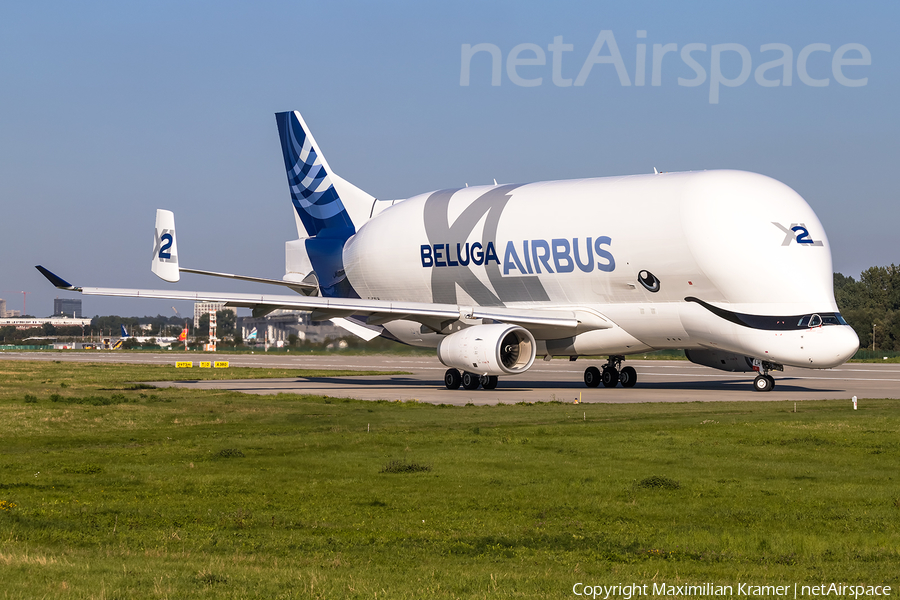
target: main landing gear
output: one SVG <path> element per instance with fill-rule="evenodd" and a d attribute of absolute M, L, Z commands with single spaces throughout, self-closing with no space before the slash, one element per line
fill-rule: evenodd
<path fill-rule="evenodd" d="M 445 372 L 444 381 L 446 388 L 452 390 L 458 389 L 461 385 L 465 390 L 476 390 L 479 386 L 487 390 L 491 390 L 496 388 L 498 384 L 498 376 L 478 375 L 467 371 L 460 374 L 459 369 L 451 368 Z"/>
<path fill-rule="evenodd" d="M 753 359 L 753 369 L 760 374 L 753 381 L 754 390 L 760 392 L 765 392 L 772 391 L 775 386 L 775 381 L 773 377 L 767 373 L 770 370 L 783 370 L 783 366 L 779 364 L 764 361 L 757 359 Z"/>
<path fill-rule="evenodd" d="M 623 368 L 621 366 L 624 356 L 617 355 L 609 357 L 607 364 L 602 366 L 602 370 L 592 366 L 588 367 L 585 371 L 584 376 L 584 382 L 589 387 L 597 387 L 602 383 L 604 387 L 611 388 L 621 383 L 623 387 L 629 388 L 634 387 L 637 381 L 637 374 L 634 368 L 627 366 Z"/>

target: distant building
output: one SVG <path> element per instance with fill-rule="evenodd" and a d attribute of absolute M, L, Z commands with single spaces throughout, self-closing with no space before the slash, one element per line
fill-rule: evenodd
<path fill-rule="evenodd" d="M 193 324 L 195 333 L 193 334 L 198 336 L 197 332 L 200 326 L 200 319 L 203 315 L 210 314 L 214 314 L 220 311 L 229 311 L 233 313 L 236 321 L 236 311 L 234 308 L 226 307 L 225 303 L 207 302 L 196 302 L 194 305 L 194 320 Z M 217 336 L 222 334 L 221 324 L 220 322 Z M 220 336 L 218 339 L 222 339 Z"/>
<path fill-rule="evenodd" d="M 82 318 L 82 299 L 59 298 L 55 298 L 54 303 L 53 316 L 67 316 L 73 318 Z"/>
<path fill-rule="evenodd" d="M 15 317 L 20 317 L 21 315 L 21 311 L 17 309 L 13 309 L 9 310 L 5 310 L 5 316 L 6 318 Z"/>
<path fill-rule="evenodd" d="M 6 317 L 6 302 L 4 299 L 0 299 L 0 318 L 2 318 Z"/>
<path fill-rule="evenodd" d="M 201 316 L 207 314 L 225 309 L 225 303 L 219 302 L 195 302 L 194 307 L 194 322 L 193 320 L 194 327 L 198 327 Z"/>

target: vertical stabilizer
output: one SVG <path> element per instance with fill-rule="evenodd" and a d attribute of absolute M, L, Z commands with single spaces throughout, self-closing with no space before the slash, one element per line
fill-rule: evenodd
<path fill-rule="evenodd" d="M 286 270 L 289 276 L 314 277 L 323 296 L 355 296 L 346 279 L 342 257 L 343 245 L 370 216 L 375 198 L 336 175 L 330 168 L 299 112 L 275 113 L 286 171 L 300 240 L 289 242 L 286 248 Z M 310 273 L 303 272 L 309 267 L 313 268 Z"/>
<path fill-rule="evenodd" d="M 329 166 L 299 112 L 276 113 L 276 117 L 291 196 L 296 215 L 305 230 L 298 229 L 299 237 L 315 237 L 321 234 L 325 237 L 346 239 L 355 233 L 357 227 L 368 217 L 374 198 L 336 175 Z"/>

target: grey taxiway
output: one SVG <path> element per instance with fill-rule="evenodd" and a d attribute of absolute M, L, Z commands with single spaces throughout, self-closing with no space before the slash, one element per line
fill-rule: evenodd
<path fill-rule="evenodd" d="M 849 363 L 835 369 L 811 370 L 788 368 L 782 373 L 775 372 L 776 386 L 772 392 L 755 392 L 752 388 L 753 373 L 726 373 L 683 361 L 655 360 L 627 360 L 638 372 L 638 382 L 635 388 L 586 388 L 582 378 L 585 367 L 602 362 L 583 359 L 573 362 L 566 360 L 538 361 L 523 375 L 502 378 L 495 390 L 447 390 L 443 384 L 444 367 L 436 358 L 395 355 L 313 355 L 284 353 L 224 354 L 165 352 L 158 353 L 73 351 L 20 353 L 0 351 L 0 360 L 42 360 L 160 364 L 173 364 L 177 361 L 193 361 L 195 371 L 199 371 L 199 361 L 227 361 L 234 367 L 404 371 L 403 375 L 356 376 L 309 378 L 293 377 L 285 378 L 206 381 L 156 382 L 159 387 L 172 386 L 190 389 L 225 389 L 254 394 L 312 394 L 364 400 L 414 401 L 460 405 L 550 401 L 627 403 L 646 402 L 737 401 L 779 401 L 830 400 L 858 398 L 900 398 L 900 365 L 893 363 Z"/>

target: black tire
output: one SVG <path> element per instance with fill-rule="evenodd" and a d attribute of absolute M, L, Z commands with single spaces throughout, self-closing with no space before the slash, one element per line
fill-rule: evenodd
<path fill-rule="evenodd" d="M 492 390 L 496 388 L 498 384 L 498 376 L 482 376 L 480 379 L 480 383 L 483 389 L 488 390 Z"/>
<path fill-rule="evenodd" d="M 467 390 L 475 390 L 479 387 L 480 383 L 480 377 L 472 373 L 468 372 L 464 372 L 462 375 L 462 387 Z"/>
<path fill-rule="evenodd" d="M 601 374 L 599 369 L 594 366 L 590 366 L 585 370 L 584 375 L 584 381 L 587 387 L 593 388 L 598 387 L 601 381 Z"/>
<path fill-rule="evenodd" d="M 616 387 L 619 381 L 619 374 L 617 370 L 613 367 L 607 367 L 602 370 L 601 376 L 601 380 L 604 386 L 604 387 L 611 388 Z"/>
<path fill-rule="evenodd" d="M 458 370 L 454 368 L 446 370 L 444 377 L 444 381 L 446 388 L 450 390 L 454 390 L 459 388 L 462 381 L 462 378 Z"/>
<path fill-rule="evenodd" d="M 758 375 L 755 379 L 753 384 L 754 386 L 754 390 L 760 392 L 766 392 L 771 391 L 774 387 L 774 379 L 769 376 L 765 375 Z"/>
<path fill-rule="evenodd" d="M 624 388 L 629 388 L 634 387 L 637 381 L 637 374 L 634 368 L 629 366 L 625 366 L 619 374 L 619 380 Z"/>

